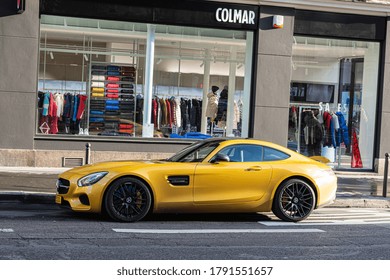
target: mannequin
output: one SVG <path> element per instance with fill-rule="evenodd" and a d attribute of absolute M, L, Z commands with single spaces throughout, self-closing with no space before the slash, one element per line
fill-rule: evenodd
<path fill-rule="evenodd" d="M 210 91 L 207 95 L 208 99 L 206 111 L 206 116 L 210 121 L 210 133 L 211 135 L 212 131 L 213 124 L 217 115 L 218 107 L 218 97 L 217 92 L 219 89 L 219 87 L 214 85 L 214 86 L 211 87 L 211 93 Z"/>

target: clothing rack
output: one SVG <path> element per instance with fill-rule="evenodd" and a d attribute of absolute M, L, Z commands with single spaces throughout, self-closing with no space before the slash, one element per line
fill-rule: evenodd
<path fill-rule="evenodd" d="M 300 149 L 301 147 L 301 136 L 300 136 L 302 125 L 301 115 L 304 110 L 306 109 L 310 110 L 315 109 L 319 109 L 319 107 L 317 104 L 316 106 L 312 105 L 308 105 L 304 104 L 306 105 L 296 106 L 296 107 L 300 108 L 299 109 L 298 120 L 298 127 L 299 137 L 297 137 L 297 149 L 298 153 L 301 153 Z M 295 104 L 293 105 L 295 106 Z"/>

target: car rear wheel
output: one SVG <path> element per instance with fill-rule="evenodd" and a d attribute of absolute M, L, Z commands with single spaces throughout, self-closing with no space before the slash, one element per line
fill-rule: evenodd
<path fill-rule="evenodd" d="M 151 194 L 146 184 L 139 179 L 127 177 L 128 178 L 122 178 L 114 182 L 109 188 L 105 197 L 105 207 L 108 214 L 112 219 L 123 222 L 135 222 L 140 220 L 148 214 L 152 203 Z"/>
<path fill-rule="evenodd" d="M 297 222 L 306 219 L 310 215 L 313 210 L 315 206 L 316 200 L 315 194 L 312 188 L 309 184 L 302 180 L 298 179 L 290 179 L 280 185 L 277 190 L 274 198 L 272 211 L 276 216 L 282 220 L 290 222 Z"/>

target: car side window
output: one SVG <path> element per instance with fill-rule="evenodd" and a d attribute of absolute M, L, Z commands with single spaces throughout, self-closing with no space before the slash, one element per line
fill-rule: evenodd
<path fill-rule="evenodd" d="M 218 145 L 218 143 L 211 143 L 213 144 L 201 146 L 200 148 L 195 150 L 180 160 L 180 162 L 200 162 L 210 154 Z"/>
<path fill-rule="evenodd" d="M 263 147 L 259 145 L 248 144 L 246 145 L 233 145 L 225 148 L 220 151 L 219 154 L 223 154 L 229 156 L 230 160 L 230 162 L 258 162 L 262 161 L 263 153 Z"/>
<path fill-rule="evenodd" d="M 290 157 L 291 156 L 287 154 L 278 150 L 272 148 L 266 147 L 264 147 L 264 156 L 263 160 L 266 161 L 273 161 L 282 160 L 286 159 Z"/>

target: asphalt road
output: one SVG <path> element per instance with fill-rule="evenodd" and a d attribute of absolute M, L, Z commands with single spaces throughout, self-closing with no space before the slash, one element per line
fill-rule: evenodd
<path fill-rule="evenodd" d="M 281 222 L 270 213 L 258 214 L 190 215 L 165 215 L 153 216 L 145 221 L 134 223 L 116 223 L 96 215 L 77 214 L 53 205 L 25 204 L 18 202 L 0 202 L 0 260 L 7 260 L 220 260 L 369 260 L 390 259 L 390 209 L 374 209 L 328 208 L 316 210 L 306 221 L 296 224 Z"/>

